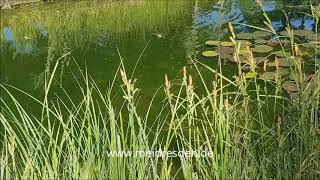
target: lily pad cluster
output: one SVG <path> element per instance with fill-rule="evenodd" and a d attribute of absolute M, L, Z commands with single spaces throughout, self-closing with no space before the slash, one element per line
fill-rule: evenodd
<path fill-rule="evenodd" d="M 290 67 L 295 67 L 304 60 L 303 55 L 307 55 L 314 52 L 314 44 L 319 45 L 320 38 L 312 31 L 308 30 L 292 30 L 293 36 L 301 38 L 299 46 L 295 47 L 293 42 L 289 39 L 292 35 L 285 31 L 279 32 L 277 36 L 270 32 L 266 31 L 244 32 L 236 34 L 236 40 L 232 42 L 231 41 L 209 40 L 204 43 L 211 49 L 203 52 L 202 54 L 204 57 L 216 59 L 221 59 L 242 64 L 241 70 L 246 71 L 245 77 L 249 79 L 254 78 L 270 81 L 275 81 L 280 78 L 282 80 L 289 80 L 282 83 L 282 88 L 288 92 L 291 93 L 297 92 L 300 88 L 298 83 L 290 78 Z M 298 49 L 299 53 L 295 52 L 295 57 L 292 53 L 292 49 Z M 306 79 L 303 83 L 308 83 Z M 235 54 L 237 58 L 235 59 Z"/>

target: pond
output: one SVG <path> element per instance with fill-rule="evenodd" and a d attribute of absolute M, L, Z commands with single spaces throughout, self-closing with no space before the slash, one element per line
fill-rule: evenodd
<path fill-rule="evenodd" d="M 101 6 L 86 2 L 74 3 L 57 3 L 41 5 L 34 7 L 26 7 L 2 13 L 1 60 L 1 82 L 11 84 L 28 92 L 39 91 L 43 85 L 42 80 L 46 65 L 49 50 L 56 60 L 65 53 L 71 52 L 64 61 L 69 61 L 61 63 L 64 68 L 58 72 L 61 76 L 59 81 L 67 89 L 74 88 L 74 84 L 70 82 L 73 78 L 71 72 L 77 71 L 77 67 L 71 59 L 73 57 L 82 69 L 88 69 L 89 74 L 93 77 L 98 84 L 107 84 L 114 76 L 120 61 L 120 55 L 128 71 L 132 72 L 138 60 L 134 77 L 138 79 L 139 85 L 146 95 L 150 95 L 163 84 L 165 72 L 174 78 L 183 67 L 192 64 L 191 59 L 194 58 L 209 65 L 214 68 L 218 68 L 218 61 L 205 58 L 201 56 L 201 52 L 209 48 L 203 43 L 210 39 L 229 41 L 228 22 L 233 22 L 237 32 L 252 32 L 256 30 L 241 24 L 246 24 L 261 27 L 266 27 L 263 23 L 264 19 L 262 12 L 253 1 L 209 1 L 203 2 L 177 1 L 171 2 L 159 1 L 155 2 L 139 1 L 138 2 L 106 3 Z M 287 11 L 293 28 L 298 29 L 315 30 L 315 20 L 302 13 L 293 11 L 291 6 L 299 4 L 307 5 L 309 1 L 279 1 L 266 0 L 263 7 L 270 17 L 272 24 L 277 31 L 284 31 L 286 24 L 286 20 L 282 10 Z M 237 72 L 237 66 L 231 63 L 226 63 L 223 67 L 224 74 L 231 76 Z M 302 12 L 306 10 L 301 8 Z"/>
<path fill-rule="evenodd" d="M 102 149 L 112 145 L 102 143 L 112 141 L 112 119 L 109 126 L 103 121 L 109 117 L 110 108 L 104 100 L 90 102 L 87 92 L 94 88 L 85 83 L 90 78 L 103 94 L 98 94 L 112 99 L 116 109 L 125 113 L 116 117 L 119 131 L 137 128 L 126 134 L 122 144 L 130 143 L 134 136 L 149 128 L 157 133 L 142 138 L 152 139 L 158 135 L 167 139 L 169 146 L 179 147 L 179 139 L 189 132 L 189 141 L 202 148 L 195 139 L 197 134 L 212 144 L 220 170 L 210 165 L 215 178 L 232 179 L 228 169 L 223 169 L 226 164 L 224 160 L 242 159 L 242 151 L 249 153 L 257 172 L 267 161 L 269 173 L 251 176 L 260 179 L 273 176 L 274 169 L 280 170 L 277 177 L 288 178 L 282 170 L 294 166 L 290 171 L 295 175 L 296 169 L 307 169 L 304 159 L 318 152 L 319 123 L 315 123 L 319 115 L 319 93 L 315 92 L 319 84 L 316 77 L 320 66 L 319 55 L 319 28 L 315 19 L 310 14 L 310 0 L 264 0 L 261 8 L 254 0 L 164 0 L 150 1 L 132 1 L 99 2 L 93 1 L 59 1 L 51 3 L 28 4 L 12 10 L 1 10 L 0 60 L 1 76 L 1 105 L 6 109 L 0 118 L 0 122 L 9 126 L 0 129 L 10 132 L 25 126 L 37 129 L 37 125 L 22 123 L 17 119 L 24 114 L 18 109 L 21 104 L 30 115 L 30 123 L 34 119 L 50 136 L 39 130 L 24 136 L 28 138 L 41 137 L 37 145 L 49 150 L 44 152 L 50 160 L 52 146 L 46 147 L 47 143 L 54 141 L 62 147 L 56 150 L 64 153 L 64 146 L 76 148 L 78 156 L 86 160 L 81 154 L 92 147 L 82 142 L 92 138 L 88 134 L 95 130 L 99 133 L 97 143 L 92 145 Z M 133 85 L 140 90 L 137 101 L 138 111 L 143 113 L 141 119 L 128 102 L 128 110 L 124 108 L 127 102 L 122 91 L 124 75 L 118 69 L 122 64 L 128 77 L 137 82 Z M 189 107 L 189 101 L 179 97 L 188 95 L 188 90 L 182 93 L 177 89 L 172 88 L 172 92 L 180 94 L 171 101 L 177 102 L 172 111 L 170 104 L 168 90 L 172 83 L 180 87 L 181 82 L 186 82 L 186 71 L 193 76 L 188 79 L 188 87 L 195 87 L 196 94 L 190 102 L 197 98 L 196 107 Z M 290 157 L 295 163 L 299 156 L 302 166 L 297 167 L 292 163 L 282 165 L 280 154 L 275 154 L 276 150 Z M 79 145 L 63 138 L 74 128 L 76 133 L 70 135 L 70 139 L 79 137 Z M 294 42 L 289 38 L 290 34 L 286 33 L 288 24 L 296 35 Z M 161 117 L 167 121 L 161 128 L 153 124 Z M 3 87 L 7 87 L 19 102 L 19 106 L 8 94 Z M 143 129 L 140 121 L 146 113 L 148 124 Z M 298 95 L 302 97 L 297 104 L 289 99 Z M 295 121 L 309 118 L 313 120 L 304 122 L 296 126 Z M 235 163 L 240 172 L 245 161 Z M 175 162 L 173 169 L 180 171 L 179 162 Z M 155 138 L 154 143 L 163 144 L 164 140 Z M 279 148 L 277 142 L 270 142 L 277 138 L 283 149 Z M 135 122 L 127 122 L 132 116 L 136 117 Z M 181 130 L 181 134 L 174 128 L 177 123 Z M 149 101 L 155 101 L 150 112 Z M 277 79 L 279 74 L 281 80 L 279 89 Z M 50 104 L 50 113 L 46 104 L 49 98 Z M 1 133 L 1 139 L 6 139 L 6 133 Z M 122 120 L 127 125 L 128 129 L 122 127 Z M 257 162 L 262 153 L 265 159 Z M 202 84 L 210 86 L 210 93 Z M 44 88 L 50 84 L 50 93 Z M 309 135 L 309 126 L 315 129 Z M 281 144 L 281 138 L 285 139 L 286 145 Z M 234 151 L 230 149 L 230 144 L 235 145 Z M 41 162 L 43 158 L 39 155 L 37 162 Z M 62 162 L 69 157 L 61 156 Z M 286 129 L 282 123 L 289 122 Z M 273 162 L 277 157 L 281 163 Z M 243 81 L 239 80 L 240 75 L 244 77 Z M 111 86 L 114 90 L 108 95 Z M 178 178 L 185 175 L 180 172 Z M 301 146 L 300 141 L 307 142 Z M 75 127 L 72 120 L 75 116 L 75 123 Z M 38 103 L 37 99 L 45 104 Z M 171 140 L 168 134 L 172 133 Z M 25 94 L 15 88 L 21 89 Z M 319 5 L 313 1 L 313 5 Z"/>

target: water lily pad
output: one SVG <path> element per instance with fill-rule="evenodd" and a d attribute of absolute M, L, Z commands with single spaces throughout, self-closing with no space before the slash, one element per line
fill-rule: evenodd
<path fill-rule="evenodd" d="M 224 54 L 222 53 L 227 53 L 231 54 L 235 52 L 235 49 L 230 47 L 219 47 L 221 48 L 217 48 L 216 51 L 219 53 Z"/>
<path fill-rule="evenodd" d="M 238 45 L 239 43 L 240 45 L 241 46 L 239 47 L 244 48 L 248 46 L 251 46 L 252 44 L 252 42 L 245 40 L 238 40 L 236 41 Z"/>
<path fill-rule="evenodd" d="M 263 80 L 275 80 L 276 76 L 276 73 L 274 72 L 264 72 L 261 76 L 260 74 L 260 78 Z"/>
<path fill-rule="evenodd" d="M 282 84 L 282 88 L 289 92 L 295 92 L 299 91 L 299 87 L 296 83 L 288 81 Z"/>
<path fill-rule="evenodd" d="M 319 43 L 315 42 L 307 42 L 309 43 L 304 43 L 300 45 L 303 47 L 308 48 L 312 48 L 317 47 L 315 46 Z"/>
<path fill-rule="evenodd" d="M 269 37 L 273 34 L 272 33 L 265 31 L 255 31 L 254 33 L 253 31 L 254 38 L 257 39 Z"/>
<path fill-rule="evenodd" d="M 234 43 L 233 42 L 223 41 L 225 42 L 221 42 L 221 46 L 226 47 L 230 47 L 234 46 Z"/>
<path fill-rule="evenodd" d="M 213 46 L 219 46 L 221 43 L 221 41 L 209 40 L 205 42 L 206 45 Z"/>
<path fill-rule="evenodd" d="M 279 67 L 277 71 L 278 74 L 282 76 L 289 74 L 291 72 L 287 69 Z"/>
<path fill-rule="evenodd" d="M 220 53 L 220 58 L 225 60 L 229 60 L 229 59 L 233 58 L 233 54 L 227 53 Z"/>
<path fill-rule="evenodd" d="M 241 65 L 241 69 L 244 71 L 248 71 L 252 68 L 250 66 L 246 65 L 242 66 Z"/>
<path fill-rule="evenodd" d="M 315 78 L 315 74 L 311 74 L 303 76 L 306 77 L 303 79 L 307 82 L 308 82 L 313 79 Z"/>
<path fill-rule="evenodd" d="M 292 53 L 291 52 L 287 52 L 283 50 L 280 50 L 273 53 L 273 54 L 277 56 L 278 57 L 288 57 L 292 56 Z"/>
<path fill-rule="evenodd" d="M 215 57 L 219 55 L 220 54 L 215 51 L 204 51 L 202 54 L 203 56 L 208 58 L 213 57 Z"/>
<path fill-rule="evenodd" d="M 287 39 L 281 39 L 280 41 L 282 45 L 286 46 L 292 43 L 291 42 L 291 41 Z"/>
<path fill-rule="evenodd" d="M 278 59 L 278 66 L 281 67 L 288 67 L 294 65 L 294 59 L 292 58 L 282 58 Z M 276 62 L 274 61 L 272 62 L 267 63 L 268 66 L 276 67 Z"/>
<path fill-rule="evenodd" d="M 287 31 L 281 31 L 279 34 L 282 36 L 288 37 L 289 35 Z"/>
<path fill-rule="evenodd" d="M 255 38 L 254 37 L 253 33 L 239 33 L 236 35 L 237 39 L 247 40 L 251 40 Z"/>
<path fill-rule="evenodd" d="M 221 59 L 229 59 L 233 57 L 233 53 L 235 52 L 235 49 L 230 47 L 219 47 L 221 48 L 217 48 L 216 51 L 217 52 L 220 54 Z"/>
<path fill-rule="evenodd" d="M 229 60 L 229 61 L 237 63 L 239 62 L 235 60 L 233 56 L 227 60 Z"/>
<path fill-rule="evenodd" d="M 277 39 L 272 39 L 268 41 L 267 40 L 267 45 L 271 46 L 272 47 L 276 47 L 280 45 L 280 41 Z"/>
<path fill-rule="evenodd" d="M 269 58 L 265 57 L 256 57 L 256 61 L 258 65 L 259 64 L 264 62 L 268 62 L 271 60 Z"/>
<path fill-rule="evenodd" d="M 308 40 L 315 41 L 320 41 L 320 35 L 315 34 L 311 34 L 306 36 L 305 36 Z"/>
<path fill-rule="evenodd" d="M 302 36 L 303 37 L 311 35 L 312 35 L 316 34 L 312 31 L 310 30 L 294 30 L 294 35 Z"/>
<path fill-rule="evenodd" d="M 310 75 L 303 73 L 302 77 L 304 82 L 308 82 L 315 77 L 315 74 L 308 74 Z M 300 76 L 295 73 L 291 73 L 289 77 L 290 80 L 296 81 L 300 81 L 299 78 L 301 78 L 296 76 Z"/>
<path fill-rule="evenodd" d="M 253 42 L 256 44 L 260 44 L 259 45 L 263 44 L 267 44 L 267 40 L 263 39 L 257 39 Z"/>
<path fill-rule="evenodd" d="M 244 54 L 243 55 L 239 55 L 239 61 L 237 61 L 233 58 L 235 57 L 230 58 L 229 60 L 233 62 L 239 62 L 243 64 L 252 65 L 252 63 L 256 64 L 256 60 L 254 59 L 250 59 L 248 55 Z"/>
<path fill-rule="evenodd" d="M 290 93 L 289 96 L 292 101 L 298 101 L 299 97 L 300 97 L 298 92 L 293 92 L 295 93 Z"/>
<path fill-rule="evenodd" d="M 250 54 L 250 50 L 246 49 L 240 49 L 239 52 L 240 55 L 246 55 Z"/>
<path fill-rule="evenodd" d="M 245 78 L 250 79 L 254 78 L 258 75 L 257 74 L 256 72 L 249 72 L 245 74 Z"/>
<path fill-rule="evenodd" d="M 250 59 L 247 55 L 240 55 L 239 60 L 240 58 L 240 62 L 248 65 L 255 65 L 256 63 L 256 59 L 252 58 L 254 59 Z"/>
<path fill-rule="evenodd" d="M 273 50 L 274 49 L 270 46 L 266 45 L 256 45 L 255 47 L 251 49 L 253 52 L 260 53 L 267 53 Z"/>

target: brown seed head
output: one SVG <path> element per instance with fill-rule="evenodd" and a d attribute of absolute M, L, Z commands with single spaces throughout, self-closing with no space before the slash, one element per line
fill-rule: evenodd
<path fill-rule="evenodd" d="M 231 22 L 228 23 L 229 27 L 229 31 L 231 32 L 233 38 L 235 39 L 236 37 L 235 36 L 235 32 L 233 27 L 231 23 Z"/>
<path fill-rule="evenodd" d="M 193 76 L 189 75 L 189 86 L 193 86 L 193 82 L 192 77 Z"/>
<path fill-rule="evenodd" d="M 256 0 L 257 5 L 261 7 L 262 7 L 262 3 L 261 0 Z"/>

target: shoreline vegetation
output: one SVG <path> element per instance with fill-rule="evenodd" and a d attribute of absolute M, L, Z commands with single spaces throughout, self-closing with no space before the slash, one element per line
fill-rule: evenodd
<path fill-rule="evenodd" d="M 188 2 L 180 1 L 171 1 L 162 0 L 158 1 L 119 1 L 112 3 L 105 1 L 99 3 L 91 1 L 83 1 L 77 2 L 63 6 L 63 2 L 59 1 L 53 4 L 47 6 L 42 4 L 40 8 L 30 10 L 29 8 L 23 9 L 15 15 L 9 11 L 1 14 L 0 26 L 3 27 L 0 40 L 4 47 L 9 49 L 18 54 L 29 46 L 37 48 L 37 42 L 40 39 L 48 39 L 48 46 L 56 51 L 58 55 L 65 53 L 64 49 L 68 49 L 81 48 L 85 49 L 91 45 L 95 41 L 106 41 L 106 39 L 113 39 L 120 40 L 127 37 L 146 38 L 144 32 L 166 32 L 168 28 L 159 25 L 166 25 L 168 26 L 176 21 L 182 21 L 187 9 Z M 13 36 L 12 43 L 7 43 L 7 39 L 5 30 Z M 170 10 L 166 7 L 171 7 L 175 10 Z M 69 8 L 76 9 L 70 12 Z"/>
<path fill-rule="evenodd" d="M 305 62 L 300 56 L 299 45 L 290 26 L 286 28 L 288 34 L 290 54 L 285 54 L 284 59 L 293 59 L 293 63 L 289 65 L 290 74 L 294 77 L 293 85 L 284 91 L 282 77 L 277 57 L 275 57 L 275 73 L 272 79 L 259 79 L 256 73 L 257 69 L 251 49 L 246 48 L 249 53 L 249 73 L 242 68 L 240 45 L 236 40 L 237 34 L 234 30 L 233 24 L 229 23 L 228 30 L 230 34 L 230 47 L 234 49 L 233 58 L 238 70 L 232 79 L 225 76 L 222 65 L 221 53 L 208 54 L 217 58 L 219 65 L 217 69 L 213 69 L 204 63 L 190 57 L 190 61 L 196 73 L 191 73 L 190 67 L 183 67 L 176 79 L 164 74 L 164 83 L 147 103 L 139 101 L 145 89 L 140 89 L 134 78 L 135 74 L 129 74 L 120 52 L 117 52 L 121 62 L 107 90 L 102 90 L 91 76 L 74 61 L 82 77 L 74 79 L 82 95 L 81 99 L 76 101 L 72 99 L 72 93 L 62 87 L 63 94 L 58 95 L 53 90 L 52 85 L 56 78 L 63 59 L 70 56 L 70 50 L 57 59 L 48 55 L 51 66 L 45 71 L 44 82 L 44 95 L 40 98 L 4 82 L 0 86 L 1 94 L 7 97 L 0 99 L 1 110 L 0 115 L 1 132 L 0 175 L 0 179 L 83 179 L 137 179 L 227 179 L 320 179 L 320 101 L 319 40 L 312 41 L 314 52 L 310 58 L 314 59 L 313 74 L 305 80 L 306 76 L 302 70 Z M 198 157 L 181 156 L 173 158 L 167 157 L 109 157 L 108 152 L 128 151 L 133 152 L 160 150 L 167 151 L 201 151 L 212 152 L 212 156 Z M 279 34 L 274 30 L 267 14 L 263 12 L 267 29 L 255 27 L 269 32 L 279 38 Z M 39 116 L 34 115 L 23 102 L 27 99 L 38 105 Z M 311 5 L 311 15 L 319 26 L 320 13 Z M 120 93 L 121 106 L 115 105 L 115 92 Z M 203 70 L 213 75 L 211 79 L 203 78 Z M 148 103 L 147 109 L 141 112 L 138 107 Z M 291 98 L 293 90 L 296 96 Z M 155 118 L 151 112 L 157 112 Z M 319 30 L 315 29 L 316 38 Z M 162 104 L 160 109 L 155 104 Z M 116 80 L 122 83 L 117 85 Z"/>
<path fill-rule="evenodd" d="M 0 9 L 7 9 L 5 10 L 11 9 L 17 6 L 28 4 L 33 4 L 42 2 L 46 2 L 42 0 L 0 0 Z"/>

